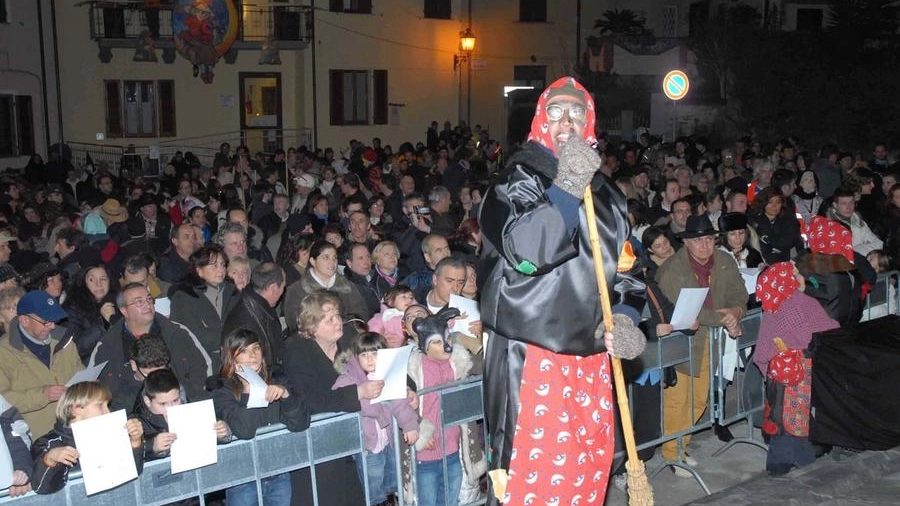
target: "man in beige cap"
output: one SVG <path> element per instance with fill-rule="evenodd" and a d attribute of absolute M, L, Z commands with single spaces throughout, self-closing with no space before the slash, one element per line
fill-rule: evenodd
<path fill-rule="evenodd" d="M 128 218 L 128 211 L 121 205 L 119 201 L 113 198 L 109 198 L 101 205 L 94 209 L 104 220 L 107 226 L 116 223 L 125 222 Z"/>

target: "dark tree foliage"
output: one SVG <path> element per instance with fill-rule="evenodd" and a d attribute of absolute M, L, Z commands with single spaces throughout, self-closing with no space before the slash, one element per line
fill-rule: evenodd
<path fill-rule="evenodd" d="M 698 67 L 709 82 L 719 84 L 721 98 L 728 98 L 731 118 L 740 131 L 751 131 L 765 138 L 776 138 L 791 133 L 801 134 L 813 145 L 833 140 L 846 147 L 869 147 L 875 139 L 900 139 L 900 102 L 896 95 L 896 84 L 900 78 L 900 41 L 886 32 L 890 29 L 877 14 L 884 14 L 879 1 L 850 0 L 861 9 L 848 13 L 846 6 L 832 11 L 827 30 L 809 33 L 779 31 L 762 28 L 756 23 L 740 23 L 733 17 L 720 18 L 694 41 L 693 48 L 698 57 Z"/>

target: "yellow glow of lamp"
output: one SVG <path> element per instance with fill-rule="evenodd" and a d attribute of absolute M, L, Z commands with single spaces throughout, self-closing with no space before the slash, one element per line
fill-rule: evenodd
<path fill-rule="evenodd" d="M 476 42 L 476 37 L 472 32 L 470 28 L 466 28 L 464 31 L 460 32 L 460 38 L 459 47 L 460 51 L 466 53 L 470 53 L 474 50 Z"/>

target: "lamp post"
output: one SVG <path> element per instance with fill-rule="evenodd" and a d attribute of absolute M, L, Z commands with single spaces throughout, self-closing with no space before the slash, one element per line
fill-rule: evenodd
<path fill-rule="evenodd" d="M 476 36 L 471 32 L 471 27 L 468 27 L 459 33 L 459 53 L 454 54 L 454 71 L 459 70 L 465 63 L 467 72 L 467 88 L 466 95 L 467 99 L 466 120 L 467 124 L 471 122 L 471 92 L 472 84 L 471 73 L 472 69 L 471 60 L 471 55 L 475 47 L 476 41 Z M 462 118 L 462 76 L 460 72 L 458 76 L 458 107 L 459 117 Z"/>

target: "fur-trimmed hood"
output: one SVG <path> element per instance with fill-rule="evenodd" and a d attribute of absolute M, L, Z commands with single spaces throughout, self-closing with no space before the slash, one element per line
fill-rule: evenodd
<path fill-rule="evenodd" d="M 340 273 L 336 273 L 335 278 L 335 282 L 333 286 L 327 288 L 318 283 L 308 270 L 301 276 L 299 283 L 304 292 L 308 294 L 326 289 L 334 292 L 340 295 L 347 295 L 351 293 L 354 287 L 350 281 Z"/>

